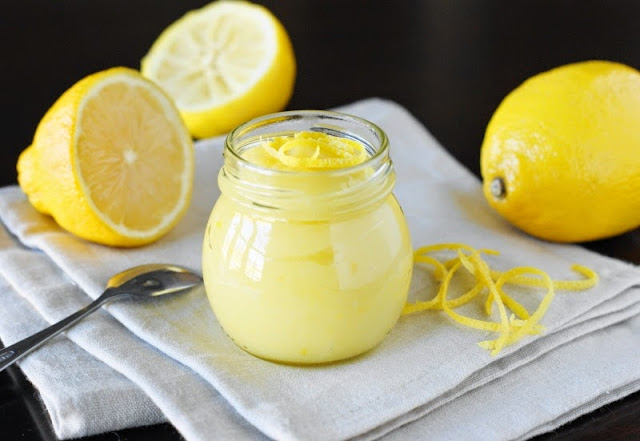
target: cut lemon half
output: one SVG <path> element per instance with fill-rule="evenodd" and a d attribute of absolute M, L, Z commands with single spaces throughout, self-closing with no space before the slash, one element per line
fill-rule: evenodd
<path fill-rule="evenodd" d="M 271 12 L 264 7 L 244 1 L 218 0 L 200 9 L 188 12 L 161 33 L 141 62 L 141 73 L 161 86 L 174 100 L 191 134 L 197 138 L 219 135 L 252 118 L 284 109 L 293 92 L 296 70 L 294 54 L 290 40 L 283 26 Z"/>
<path fill-rule="evenodd" d="M 194 155 L 191 137 L 171 99 L 158 87 L 135 70 L 119 67 L 92 74 L 76 83 L 62 95 L 45 115 L 37 127 L 32 145 L 23 152 L 18 161 L 18 181 L 34 207 L 45 214 L 50 214 L 60 226 L 82 238 L 104 244 L 118 246 L 136 246 L 154 241 L 169 231 L 180 219 L 189 205 L 194 177 Z"/>

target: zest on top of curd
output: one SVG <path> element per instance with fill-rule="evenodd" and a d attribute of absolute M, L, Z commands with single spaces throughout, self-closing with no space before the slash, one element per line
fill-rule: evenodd
<path fill-rule="evenodd" d="M 385 133 L 373 124 L 355 117 L 334 112 L 296 111 L 269 115 L 249 122 L 233 130 L 226 140 L 224 165 L 219 174 L 220 197 L 212 210 L 203 242 L 203 273 L 207 295 L 220 324 L 237 345 L 252 354 L 273 361 L 301 364 L 330 362 L 356 356 L 378 345 L 397 321 L 406 301 L 412 270 L 412 252 L 406 220 L 392 192 L 395 178 Z"/>

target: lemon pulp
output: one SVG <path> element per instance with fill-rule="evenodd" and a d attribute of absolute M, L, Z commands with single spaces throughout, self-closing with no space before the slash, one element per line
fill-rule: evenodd
<path fill-rule="evenodd" d="M 227 132 L 239 124 L 257 116 L 282 110 L 288 102 L 293 92 L 296 70 L 293 48 L 286 31 L 277 18 L 265 7 L 245 1 L 218 0 L 198 9 L 189 12 L 166 28 L 158 37 L 141 62 L 141 73 L 163 87 L 173 98 L 191 134 L 196 138 L 208 137 Z"/>

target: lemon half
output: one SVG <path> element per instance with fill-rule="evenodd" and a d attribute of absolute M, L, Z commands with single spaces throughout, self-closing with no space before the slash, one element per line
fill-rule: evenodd
<path fill-rule="evenodd" d="M 219 0 L 199 9 L 188 12 L 161 33 L 141 62 L 141 73 L 163 87 L 174 100 L 191 134 L 197 138 L 219 135 L 252 118 L 284 109 L 293 92 L 296 70 L 294 54 L 290 40 L 283 26 L 271 12 L 264 7 L 243 1 L 231 1 Z"/>
<path fill-rule="evenodd" d="M 17 164 L 19 184 L 35 208 L 52 216 L 60 226 L 82 238 L 104 244 L 119 246 L 134 246 L 152 242 L 169 231 L 181 218 L 190 202 L 194 176 L 194 154 L 191 138 L 172 101 L 160 88 L 134 70 L 120 67 L 89 75 L 75 84 L 62 95 L 45 115 L 37 127 L 33 142 L 20 156 Z"/>

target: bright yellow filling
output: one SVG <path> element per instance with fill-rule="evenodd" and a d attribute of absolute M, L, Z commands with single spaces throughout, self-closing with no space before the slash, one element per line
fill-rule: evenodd
<path fill-rule="evenodd" d="M 280 136 L 262 141 L 260 148 L 253 148 L 244 153 L 243 157 L 250 162 L 268 168 L 279 170 L 303 171 L 312 170 L 326 170 L 343 168 L 360 164 L 368 159 L 369 155 L 362 143 L 350 139 L 319 132 L 304 131 L 298 132 L 291 136 Z"/>
<path fill-rule="evenodd" d="M 364 352 L 379 344 L 398 319 L 406 300 L 412 272 L 412 254 L 407 225 L 399 205 L 392 195 L 376 204 L 355 203 L 348 215 L 340 216 L 330 213 L 318 220 L 317 212 L 327 208 L 316 204 L 318 194 L 326 194 L 350 184 L 349 179 L 366 179 L 366 173 L 357 171 L 336 182 L 332 174 L 320 171 L 342 168 L 363 163 L 369 156 L 364 145 L 353 140 L 316 132 L 301 132 L 294 135 L 270 138 L 242 153 L 242 157 L 253 164 L 272 169 L 292 171 L 309 171 L 318 173 L 284 173 L 268 177 L 270 185 L 292 188 L 292 181 L 301 193 L 283 210 L 262 211 L 234 202 L 231 189 L 218 200 L 212 212 L 203 245 L 203 273 L 210 303 L 225 332 L 241 347 L 253 354 L 271 360 L 293 363 L 321 363 L 344 359 Z M 254 182 L 258 187 L 265 182 Z"/>

